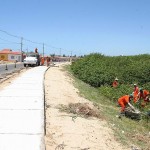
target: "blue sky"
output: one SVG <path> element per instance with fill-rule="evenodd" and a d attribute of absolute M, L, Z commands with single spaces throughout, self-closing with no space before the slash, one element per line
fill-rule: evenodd
<path fill-rule="evenodd" d="M 44 42 L 44 54 L 54 54 L 77 55 L 82 55 L 91 53 L 96 52 L 111 56 L 122 55 L 134 55 L 141 54 L 150 53 L 150 6 L 150 0 L 0 0 L 0 31 L 0 49 L 6 48 L 10 48 L 14 50 L 19 50 L 21 46 L 20 45 L 21 37 L 23 37 L 23 50 L 27 51 L 25 50 L 32 51 L 36 46 L 41 54 L 42 52 Z M 6 31 L 9 33 L 18 37 L 11 36 L 1 31 Z"/>

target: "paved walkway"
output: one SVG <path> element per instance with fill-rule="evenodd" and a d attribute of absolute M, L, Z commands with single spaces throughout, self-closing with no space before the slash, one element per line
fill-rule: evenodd
<path fill-rule="evenodd" d="M 47 68 L 48 67 L 42 66 L 38 67 L 36 67 L 27 71 L 20 77 L 19 77 L 3 90 L 0 91 L 0 150 L 43 150 L 45 149 L 44 138 L 44 95 L 43 86 L 44 74 Z"/>

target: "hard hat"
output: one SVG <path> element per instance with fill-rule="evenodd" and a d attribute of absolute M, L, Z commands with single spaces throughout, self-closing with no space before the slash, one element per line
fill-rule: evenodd
<path fill-rule="evenodd" d="M 143 88 L 138 89 L 141 91 L 143 91 Z"/>
<path fill-rule="evenodd" d="M 133 97 L 133 94 L 128 95 L 131 97 Z"/>
<path fill-rule="evenodd" d="M 118 80 L 117 76 L 115 79 L 116 80 Z"/>

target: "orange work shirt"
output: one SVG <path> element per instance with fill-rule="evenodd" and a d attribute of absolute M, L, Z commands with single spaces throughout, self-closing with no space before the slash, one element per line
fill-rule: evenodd
<path fill-rule="evenodd" d="M 112 85 L 113 87 L 117 87 L 118 85 L 118 81 L 115 80 Z"/>
<path fill-rule="evenodd" d="M 134 92 L 136 94 L 140 93 L 139 92 L 139 90 L 138 86 L 135 86 L 134 89 L 133 93 Z"/>
<path fill-rule="evenodd" d="M 137 100 L 137 98 L 139 91 L 139 90 L 138 86 L 135 86 L 133 91 L 134 95 L 134 102 L 138 101 Z"/>
<path fill-rule="evenodd" d="M 140 96 L 139 97 L 144 99 L 150 94 L 149 91 L 145 90 L 143 90 L 142 94 L 140 91 Z"/>
<path fill-rule="evenodd" d="M 41 65 L 44 65 L 44 60 L 45 62 L 44 58 L 41 58 Z"/>
<path fill-rule="evenodd" d="M 121 112 L 123 112 L 130 99 L 129 96 L 130 95 L 124 95 L 126 96 L 122 96 L 122 97 L 118 99 L 118 102 L 121 107 Z"/>

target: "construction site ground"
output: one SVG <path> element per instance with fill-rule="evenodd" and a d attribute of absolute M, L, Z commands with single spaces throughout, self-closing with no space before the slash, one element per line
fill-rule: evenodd
<path fill-rule="evenodd" d="M 63 149 L 68 150 L 123 150 L 132 150 L 126 147 L 117 141 L 115 137 L 112 129 L 110 129 L 107 123 L 101 116 L 90 101 L 78 95 L 79 91 L 73 85 L 73 79 L 69 76 L 67 72 L 62 69 L 65 64 L 59 64 L 56 66 L 50 67 L 47 71 L 45 75 L 45 105 L 46 131 L 45 140 L 46 150 L 59 150 Z M 12 80 L 13 80 L 22 74 L 27 69 L 25 69 L 17 73 L 16 73 L 0 84 L 0 91 L 4 87 L 10 84 Z"/>

